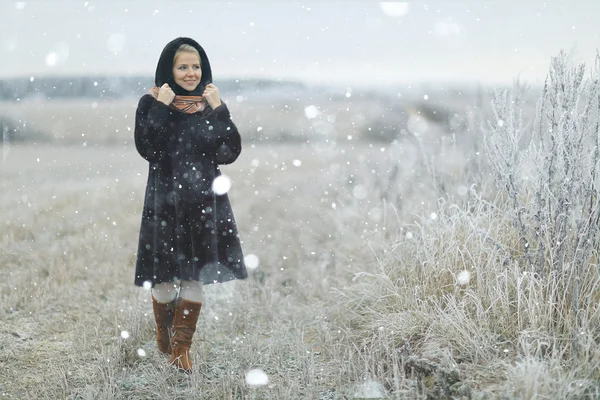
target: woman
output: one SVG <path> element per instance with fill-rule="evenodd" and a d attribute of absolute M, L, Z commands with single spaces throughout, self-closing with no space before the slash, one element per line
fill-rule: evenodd
<path fill-rule="evenodd" d="M 140 99 L 136 114 L 135 141 L 137 152 L 149 162 L 149 172 L 142 215 L 136 264 L 135 281 L 136 286 L 152 287 L 152 298 L 156 327 L 156 339 L 159 350 L 171 356 L 169 363 L 186 372 L 191 372 L 192 366 L 189 352 L 203 300 L 202 285 L 246 278 L 247 274 L 234 217 L 227 194 L 215 193 L 212 188 L 214 180 L 221 175 L 218 165 L 234 163 L 241 151 L 241 138 L 227 107 L 220 99 L 218 88 L 212 84 L 212 72 L 206 53 L 197 42 L 189 38 L 177 38 L 166 45 L 158 61 L 154 87 Z"/>

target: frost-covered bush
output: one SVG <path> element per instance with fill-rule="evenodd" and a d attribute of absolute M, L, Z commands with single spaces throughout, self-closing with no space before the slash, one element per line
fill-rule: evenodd
<path fill-rule="evenodd" d="M 548 79 L 534 108 L 527 87 L 517 81 L 513 89 L 497 90 L 492 97 L 490 114 L 480 117 L 490 125 L 485 130 L 475 122 L 469 124 L 470 136 L 450 136 L 447 144 L 421 135 L 384 149 L 390 156 L 354 175 L 352 180 L 370 189 L 367 204 L 359 215 L 372 217 L 369 208 L 381 207 L 376 233 L 366 239 L 376 255 L 372 265 L 356 265 L 351 285 L 340 289 L 340 309 L 357 350 L 349 356 L 365 364 L 365 376 L 379 381 L 395 396 L 414 390 L 434 398 L 468 397 L 493 399 L 507 394 L 516 397 L 594 398 L 598 393 L 600 325 L 600 270 L 598 266 L 599 182 L 600 87 L 598 79 L 600 55 L 588 79 L 583 65 L 574 66 L 564 52 L 552 59 Z"/>
<path fill-rule="evenodd" d="M 517 84 L 513 92 L 497 92 L 493 100 L 495 120 L 491 122 L 491 131 L 486 140 L 486 153 L 495 173 L 495 181 L 506 196 L 520 232 L 525 257 L 537 273 L 546 274 L 550 271 L 564 271 L 573 268 L 578 270 L 591 261 L 597 242 L 600 207 L 598 170 L 599 164 L 600 84 L 598 78 L 600 56 L 596 58 L 595 69 L 589 79 L 585 79 L 585 68 L 584 64 L 572 66 L 565 53 L 561 53 L 552 59 L 550 72 L 537 106 L 536 120 L 531 133 L 523 120 L 521 104 L 523 85 Z"/>
<path fill-rule="evenodd" d="M 486 152 L 493 169 L 497 186 L 506 197 L 505 209 L 512 215 L 513 222 L 519 233 L 521 257 L 533 272 L 557 283 L 556 292 L 548 300 L 557 304 L 556 322 L 557 328 L 572 324 L 574 340 L 578 329 L 585 329 L 590 306 L 598 300 L 598 277 L 596 272 L 598 253 L 598 232 L 600 220 L 600 152 L 600 54 L 596 56 L 594 68 L 587 79 L 585 64 L 573 65 L 566 53 L 562 52 L 552 60 L 549 73 L 537 106 L 535 121 L 531 132 L 523 120 L 521 104 L 523 86 L 518 84 L 512 92 L 497 92 L 493 100 L 495 119 L 490 123 L 491 131 L 486 139 Z"/>

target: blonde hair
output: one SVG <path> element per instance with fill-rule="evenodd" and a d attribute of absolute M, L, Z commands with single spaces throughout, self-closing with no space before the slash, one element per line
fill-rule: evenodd
<path fill-rule="evenodd" d="M 197 55 L 200 62 L 200 66 L 202 63 L 200 55 L 197 49 L 191 45 L 187 44 L 182 44 L 177 50 L 175 53 L 173 60 L 173 64 L 175 64 L 178 55 L 182 52 L 186 52 L 193 53 Z"/>

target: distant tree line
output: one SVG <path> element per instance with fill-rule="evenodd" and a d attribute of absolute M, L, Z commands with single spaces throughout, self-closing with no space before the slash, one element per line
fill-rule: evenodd
<path fill-rule="evenodd" d="M 69 77 L 45 76 L 47 77 L 23 77 L 7 79 L 0 79 L 0 100 L 8 101 L 37 98 L 44 100 L 52 99 L 81 97 L 94 98 L 109 98 L 138 97 L 149 90 L 154 84 L 154 79 L 150 76 L 91 76 Z M 304 84 L 295 82 L 263 79 L 245 80 L 227 79 L 215 82 L 223 93 L 250 92 L 257 92 L 286 89 L 287 90 L 304 90 Z"/>

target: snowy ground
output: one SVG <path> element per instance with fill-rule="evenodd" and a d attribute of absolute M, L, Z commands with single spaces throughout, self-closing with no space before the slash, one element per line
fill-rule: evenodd
<path fill-rule="evenodd" d="M 35 145 L 5 146 L 1 177 L 0 206 L 3 210 L 0 269 L 5 277 L 0 284 L 0 394 L 6 398 L 68 398 L 72 399 L 123 398 L 250 398 L 331 398 L 354 391 L 354 380 L 365 375 L 365 365 L 349 363 L 345 355 L 356 352 L 344 340 L 348 328 L 336 323 L 336 304 L 328 304 L 334 288 L 350 279 L 356 263 L 373 261 L 372 253 L 353 231 L 346 240 L 333 217 L 341 209 L 332 204 L 337 202 L 340 165 L 374 149 L 346 146 L 331 152 L 324 146 L 274 145 L 253 148 L 248 146 L 236 163 L 221 169 L 232 178 L 231 198 L 246 255 L 255 254 L 261 263 L 247 281 L 209 286 L 193 350 L 197 372 L 188 379 L 166 367 L 166 361 L 155 349 L 149 291 L 132 286 L 134 259 L 147 164 L 130 148 L 65 148 Z M 268 375 L 269 385 L 255 388 L 248 386 L 244 377 L 251 369 L 260 369 Z M 130 335 L 123 340 L 123 330 Z"/>
<path fill-rule="evenodd" d="M 511 258 L 520 244 L 509 214 L 470 192 L 472 181 L 480 182 L 478 195 L 486 193 L 485 159 L 468 137 L 452 139 L 431 127 L 426 135 L 406 137 L 393 146 L 355 141 L 251 145 L 249 140 L 237 162 L 221 169 L 232 178 L 230 196 L 246 255 L 258 257 L 259 265 L 247 280 L 208 286 L 193 351 L 194 375 L 186 377 L 167 366 L 165 357 L 157 353 L 149 291 L 133 286 L 134 261 L 148 164 L 129 145 L 108 147 L 17 144 L 3 147 L 0 180 L 0 272 L 4 275 L 0 285 L 0 397 L 10 399 L 198 399 L 503 398 L 597 398 L 598 353 L 595 328 L 578 331 L 580 358 L 569 355 L 572 344 L 568 326 L 574 314 L 550 300 L 564 296 L 560 285 L 534 277 Z M 593 269 L 581 279 L 590 302 L 585 319 L 589 327 L 597 326 L 600 309 L 597 302 L 597 273 Z M 263 379 L 266 373 L 267 385 L 251 385 Z"/>

